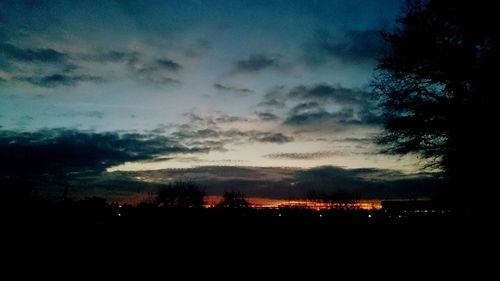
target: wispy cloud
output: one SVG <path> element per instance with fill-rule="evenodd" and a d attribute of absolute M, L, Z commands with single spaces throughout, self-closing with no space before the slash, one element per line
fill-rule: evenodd
<path fill-rule="evenodd" d="M 274 108 L 282 108 L 285 106 L 285 102 L 287 98 L 284 86 L 276 86 L 265 93 L 263 99 L 257 106 L 261 107 Z"/>
<path fill-rule="evenodd" d="M 101 77 L 90 75 L 85 75 L 63 74 L 52 74 L 52 75 L 36 77 L 38 76 L 26 76 L 14 77 L 14 80 L 26 82 L 36 86 L 42 87 L 51 88 L 62 86 L 66 86 L 71 87 L 76 85 L 82 82 L 87 82 L 100 83 L 105 81 L 105 79 Z"/>
<path fill-rule="evenodd" d="M 258 112 L 256 113 L 260 120 L 265 121 L 275 121 L 280 119 L 278 115 L 268 112 Z"/>
<path fill-rule="evenodd" d="M 276 70 L 282 68 L 283 66 L 279 56 L 274 55 L 274 56 L 262 54 L 253 54 L 247 58 L 235 62 L 233 66 L 232 72 L 234 73 L 253 74 L 258 73 L 262 71 L 269 70 Z"/>
<path fill-rule="evenodd" d="M 63 113 L 62 113 L 57 116 L 66 117 L 74 117 L 79 116 L 93 118 L 102 119 L 105 115 L 103 112 L 94 110 L 90 110 L 92 111 L 78 111 Z"/>
<path fill-rule="evenodd" d="M 253 94 L 254 92 L 253 90 L 246 88 L 240 88 L 232 86 L 224 85 L 220 83 L 216 83 L 212 86 L 220 92 L 226 92 L 239 94 L 244 95 Z"/>
<path fill-rule="evenodd" d="M 271 131 L 251 129 L 244 130 L 239 128 L 238 124 L 249 124 L 258 120 L 251 120 L 237 116 L 233 116 L 219 112 L 213 115 L 206 116 L 202 116 L 192 113 L 185 114 L 191 122 L 177 126 L 177 130 L 170 134 L 176 140 L 189 146 L 200 144 L 205 144 L 209 146 L 213 144 L 215 149 L 221 151 L 226 146 L 230 144 L 253 143 L 253 142 L 282 144 L 294 141 L 294 137 L 283 132 L 277 131 Z"/>
<path fill-rule="evenodd" d="M 7 60 L 12 61 L 30 62 L 51 63 L 61 63 L 66 61 L 68 57 L 66 54 L 53 49 L 47 48 L 21 48 L 11 44 L 5 43 L 0 43 L 0 56 Z"/>
<path fill-rule="evenodd" d="M 317 31 L 311 39 L 304 44 L 302 57 L 304 62 L 311 66 L 316 66 L 330 63 L 331 62 L 342 62 L 348 64 L 359 64 L 363 63 L 370 64 L 374 64 L 377 58 L 381 53 L 384 46 L 379 30 L 374 29 L 356 30 L 347 31 L 342 37 L 336 37 L 327 30 L 322 29 Z"/>
<path fill-rule="evenodd" d="M 276 159 L 297 160 L 313 160 L 334 157 L 332 156 L 345 155 L 341 152 L 335 151 L 316 151 L 318 152 L 300 153 L 275 153 L 264 155 L 264 157 L 272 159 Z"/>
<path fill-rule="evenodd" d="M 139 58 L 135 58 L 128 61 L 128 65 L 129 69 L 133 74 L 134 78 L 143 81 L 156 84 L 162 85 L 166 85 L 179 84 L 180 80 L 176 79 L 174 75 L 176 73 L 182 69 L 182 66 L 178 63 L 170 59 L 166 58 L 159 58 L 147 61 L 144 61 Z"/>

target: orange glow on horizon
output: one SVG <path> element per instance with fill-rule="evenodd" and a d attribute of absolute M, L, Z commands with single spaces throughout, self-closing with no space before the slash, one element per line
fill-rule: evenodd
<path fill-rule="evenodd" d="M 247 198 L 252 208 L 274 208 L 293 207 L 320 210 L 334 208 L 337 206 L 331 204 L 314 202 L 304 199 L 278 199 L 258 197 L 249 197 Z M 121 204 L 125 204 L 136 205 L 142 202 L 153 202 L 153 195 L 149 194 L 135 194 L 130 196 L 124 196 L 116 198 L 112 200 Z M 380 210 L 382 207 L 381 200 L 374 199 L 358 200 L 356 203 L 348 206 L 351 207 L 355 207 L 362 210 Z M 214 206 L 221 201 L 223 197 L 218 195 L 205 196 L 205 208 L 209 208 Z"/>
<path fill-rule="evenodd" d="M 313 202 L 303 199 L 296 199 L 292 200 L 288 199 L 276 199 L 270 198 L 252 197 L 248 197 L 247 199 L 253 208 L 269 208 L 292 207 L 296 207 L 319 210 L 324 209 L 328 209 L 334 207 L 330 204 Z M 367 200 L 360 200 L 356 203 L 351 206 L 356 207 L 363 210 L 379 210 L 382 208 L 381 201 L 382 200 L 371 199 Z M 211 207 L 213 206 L 222 200 L 222 196 L 205 196 L 206 202 L 205 207 Z"/>

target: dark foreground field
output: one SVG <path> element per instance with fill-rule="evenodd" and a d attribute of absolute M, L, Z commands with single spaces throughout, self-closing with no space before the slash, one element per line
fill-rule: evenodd
<path fill-rule="evenodd" d="M 493 248 L 489 241 L 493 234 L 486 230 L 484 223 L 467 213 L 392 213 L 383 211 L 341 210 L 267 209 L 174 209 L 150 207 L 135 207 L 104 205 L 99 207 L 65 202 L 55 203 L 41 202 L 10 210 L 11 214 L 3 221 L 2 234 L 4 254 L 15 265 L 49 263 L 50 268 L 77 268 L 75 272 L 87 272 L 102 268 L 110 271 L 110 266 L 121 273 L 138 268 L 139 264 L 158 269 L 162 268 L 190 275 L 201 270 L 200 265 L 208 266 L 217 271 L 235 270 L 241 268 L 261 273 L 265 268 L 290 273 L 305 270 L 314 273 L 334 270 L 345 270 L 344 265 L 367 270 L 364 266 L 372 266 L 372 270 L 391 271 L 402 267 L 420 271 L 435 268 L 442 271 L 468 269 L 486 257 L 483 252 L 492 252 Z M 181 272 L 179 265 L 190 270 Z"/>
<path fill-rule="evenodd" d="M 473 233 L 481 233 L 485 225 L 483 217 L 465 211 L 433 210 L 418 212 L 403 210 L 342 210 L 334 209 L 316 210 L 297 208 L 256 209 L 252 208 L 231 209 L 221 208 L 161 208 L 145 205 L 136 207 L 104 204 L 93 202 L 41 202 L 12 207 L 3 213 L 7 215 L 4 223 L 6 232 L 28 237 L 27 241 L 45 236 L 51 240 L 85 237 L 86 242 L 94 239 L 101 240 L 109 236 L 116 240 L 131 239 L 136 243 L 148 243 L 157 239 L 159 243 L 171 243 L 170 238 L 189 244 L 219 242 L 228 242 L 240 245 L 252 242 L 274 243 L 281 244 L 289 240 L 295 243 L 345 246 L 343 241 L 359 245 L 393 241 L 411 241 L 444 242 Z M 139 238 L 148 238 L 141 242 Z"/>

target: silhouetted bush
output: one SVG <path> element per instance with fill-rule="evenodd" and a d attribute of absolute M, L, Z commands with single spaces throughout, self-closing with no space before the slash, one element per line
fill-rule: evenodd
<path fill-rule="evenodd" d="M 156 198 L 156 202 L 159 206 L 171 208 L 202 208 L 204 204 L 204 199 L 205 193 L 196 183 L 192 182 L 177 182 L 169 184 L 163 186 L 158 190 Z"/>
<path fill-rule="evenodd" d="M 244 208 L 249 208 L 250 206 L 249 202 L 246 199 L 245 195 L 242 193 L 238 191 L 232 191 L 230 192 L 226 192 L 224 193 L 222 201 L 217 204 L 216 207 L 223 208 L 229 208 L 233 209 Z"/>

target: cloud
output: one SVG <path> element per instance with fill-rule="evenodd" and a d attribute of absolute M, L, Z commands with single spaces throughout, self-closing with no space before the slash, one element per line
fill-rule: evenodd
<path fill-rule="evenodd" d="M 324 105 L 322 105 L 316 102 L 304 102 L 306 103 L 301 103 L 297 104 L 290 110 L 290 114 L 299 114 L 311 112 L 315 112 L 324 110 Z"/>
<path fill-rule="evenodd" d="M 311 125 L 316 126 L 320 126 L 326 123 L 331 123 L 338 130 L 354 126 L 379 126 L 381 123 L 382 117 L 374 113 L 368 112 L 356 112 L 353 108 L 345 107 L 337 111 L 330 112 L 320 109 L 317 110 L 299 113 L 290 112 L 283 123 L 284 125 L 297 126 L 306 126 Z"/>
<path fill-rule="evenodd" d="M 252 74 L 271 69 L 278 69 L 282 67 L 282 65 L 278 56 L 272 56 L 261 54 L 254 54 L 246 59 L 240 60 L 236 62 L 233 66 L 233 73 L 243 73 Z"/>
<path fill-rule="evenodd" d="M 333 166 L 325 166 L 308 169 L 267 167 L 248 167 L 206 166 L 188 169 L 170 169 L 151 171 L 123 172 L 115 172 L 104 176 L 112 176 L 124 179 L 128 178 L 132 180 L 139 176 L 151 182 L 163 183 L 181 180 L 189 180 L 194 181 L 204 186 L 208 195 L 221 195 L 226 190 L 235 188 L 249 196 L 255 197 L 289 199 L 298 198 L 304 198 L 309 191 L 315 191 L 328 193 L 343 192 L 356 192 L 363 198 L 377 198 L 381 199 L 394 198 L 416 198 L 431 197 L 436 190 L 438 181 L 433 174 L 404 174 L 398 171 L 372 168 L 364 169 L 349 169 Z"/>
<path fill-rule="evenodd" d="M 76 112 L 71 112 L 59 114 L 59 116 L 64 117 L 74 117 L 79 116 L 93 118 L 101 119 L 103 118 L 105 114 L 103 112 L 99 111 L 74 111 Z"/>
<path fill-rule="evenodd" d="M 214 86 L 214 88 L 221 92 L 227 92 L 238 93 L 244 95 L 246 95 L 254 93 L 254 91 L 250 89 L 244 88 L 239 88 L 231 86 L 224 85 L 219 83 L 215 83 Z"/>
<path fill-rule="evenodd" d="M 210 151 L 214 151 L 225 152 L 229 150 L 225 148 L 226 142 L 221 140 L 201 139 L 197 140 L 191 140 L 187 142 L 190 146 L 201 147 L 209 149 Z"/>
<path fill-rule="evenodd" d="M 316 111 L 300 113 L 295 113 L 291 112 L 286 118 L 282 124 L 294 126 L 313 125 L 320 125 L 326 122 L 331 122 L 347 124 L 353 117 L 352 111 L 329 112 L 322 110 L 318 110 Z"/>
<path fill-rule="evenodd" d="M 14 83 L 19 82 L 27 83 L 39 87 L 52 88 L 62 86 L 72 87 L 77 85 L 82 82 L 100 83 L 106 80 L 102 77 L 85 73 L 74 59 L 73 55 L 55 50 L 50 48 L 23 48 L 10 44 L 0 44 L 0 59 L 5 62 L 0 64 L 0 69 L 3 70 L 7 77 L 6 82 Z"/>
<path fill-rule="evenodd" d="M 265 121 L 275 121 L 281 119 L 278 116 L 272 113 L 268 112 L 258 112 L 257 115 L 258 116 L 260 120 Z"/>
<path fill-rule="evenodd" d="M 73 87 L 82 82 L 89 82 L 98 83 L 126 76 L 131 76 L 135 79 L 159 85 L 178 84 L 181 82 L 175 77 L 177 73 L 183 69 L 182 65 L 177 62 L 165 57 L 149 58 L 144 54 L 136 51 L 110 50 L 87 50 L 82 53 L 77 51 L 62 52 L 49 48 L 23 48 L 10 44 L 2 43 L 0 47 L 0 69 L 9 75 L 3 79 L 9 82 L 24 82 L 36 86 L 50 88 L 61 86 L 68 86 Z M 122 71 L 110 71 L 103 66 L 112 64 Z"/>
<path fill-rule="evenodd" d="M 14 77 L 15 80 L 29 83 L 36 86 L 50 88 L 61 86 L 75 86 L 81 82 L 92 82 L 97 83 L 106 81 L 102 78 L 97 76 L 90 75 L 56 74 L 45 76 L 36 77 L 38 76 L 18 77 Z"/>
<path fill-rule="evenodd" d="M 253 139 L 257 140 L 259 142 L 278 143 L 285 143 L 290 142 L 294 140 L 292 136 L 287 136 L 281 133 L 269 133 L 266 132 L 262 133 L 257 133 L 255 137 Z"/>
<path fill-rule="evenodd" d="M 290 90 L 287 94 L 288 100 L 295 101 L 295 105 L 290 109 L 284 121 L 285 125 L 299 126 L 310 125 L 315 125 L 327 122 L 331 122 L 344 127 L 349 126 L 377 126 L 381 124 L 382 120 L 381 115 L 372 95 L 368 92 L 358 89 L 347 88 L 321 83 L 310 85 L 300 85 Z"/>
<path fill-rule="evenodd" d="M 262 100 L 257 106 L 263 107 L 274 108 L 282 108 L 285 106 L 285 102 L 287 98 L 286 95 L 284 86 L 278 86 L 273 88 L 266 92 L 263 98 L 263 102 Z"/>
<path fill-rule="evenodd" d="M 140 53 L 136 52 L 109 50 L 98 50 L 88 54 L 78 55 L 73 55 L 77 59 L 82 60 L 87 62 L 90 61 L 100 63 L 110 63 L 127 62 L 131 62 L 136 61 L 140 58 Z"/>
<path fill-rule="evenodd" d="M 289 91 L 288 96 L 290 98 L 301 100 L 313 101 L 322 103 L 327 102 L 334 102 L 341 105 L 365 105 L 372 102 L 373 99 L 370 93 L 358 89 L 346 88 L 339 86 L 335 86 L 324 83 L 314 84 L 309 86 L 303 85 L 298 86 Z"/>
<path fill-rule="evenodd" d="M 153 64 L 156 69 L 160 69 L 170 71 L 177 71 L 181 69 L 182 67 L 181 65 L 171 60 L 167 59 L 157 59 L 153 61 Z"/>
<path fill-rule="evenodd" d="M 438 179 L 435 175 L 422 173 L 409 175 L 393 170 L 378 169 L 372 168 L 348 169 L 332 166 L 325 166 L 302 170 L 295 174 L 295 179 L 297 185 L 306 187 L 311 190 L 315 190 L 325 192 L 333 192 L 346 191 L 359 193 L 362 197 L 381 198 L 412 198 L 431 197 L 433 193 L 437 190 L 438 183 Z"/>
<path fill-rule="evenodd" d="M 173 133 L 172 136 L 181 140 L 196 139 L 215 138 L 219 137 L 219 132 L 216 131 L 212 129 L 208 129 L 194 130 L 192 131 L 188 129 L 182 129 Z"/>
<path fill-rule="evenodd" d="M 267 132 L 256 130 L 252 130 L 244 131 L 232 128 L 234 129 L 224 130 L 220 131 L 220 136 L 227 138 L 226 141 L 231 142 L 252 142 L 275 143 L 284 143 L 291 142 L 295 139 L 293 137 L 285 135 L 281 133 Z"/>
<path fill-rule="evenodd" d="M 362 145 L 373 144 L 375 139 L 366 137 L 362 138 L 359 138 L 350 137 L 339 140 L 339 141 L 346 142 L 357 143 Z"/>
<path fill-rule="evenodd" d="M 155 59 L 148 61 L 144 62 L 139 60 L 139 58 L 133 58 L 128 61 L 128 65 L 129 69 L 133 74 L 135 78 L 151 83 L 163 85 L 172 84 L 178 84 L 181 82 L 177 79 L 171 76 L 182 69 L 182 66 L 178 63 L 174 61 L 167 58 L 163 58 Z"/>
<path fill-rule="evenodd" d="M 17 47 L 11 44 L 5 43 L 0 43 L 0 56 L 7 60 L 12 61 L 10 60 L 25 62 L 29 62 L 33 63 L 37 62 L 48 63 L 61 63 L 67 61 L 67 55 L 53 49 L 45 48 L 34 48 L 26 49 Z"/>
<path fill-rule="evenodd" d="M 235 122 L 248 122 L 248 119 L 236 116 L 232 116 L 225 114 L 218 114 L 214 116 L 201 116 L 191 113 L 185 115 L 190 118 L 190 123 L 177 126 L 177 130 L 170 135 L 173 138 L 180 143 L 183 143 L 189 146 L 204 144 L 214 150 L 222 151 L 226 150 L 224 147 L 229 144 L 236 144 L 257 142 L 266 143 L 285 143 L 294 141 L 293 137 L 284 134 L 280 132 L 272 132 L 257 130 L 243 130 L 236 128 L 226 127 Z"/>
<path fill-rule="evenodd" d="M 221 114 L 213 119 L 216 123 L 226 123 L 241 122 L 248 121 L 248 119 L 246 118 L 241 117 L 237 116 L 233 116 L 225 114 Z"/>
<path fill-rule="evenodd" d="M 201 57 L 209 52 L 213 48 L 211 42 L 205 39 L 199 39 L 194 42 L 188 46 L 184 48 L 183 49 L 184 56 L 188 58 L 196 58 Z"/>
<path fill-rule="evenodd" d="M 319 30 L 315 33 L 314 37 L 305 44 L 303 48 L 303 60 L 309 65 L 316 66 L 325 64 L 332 61 L 339 61 L 348 64 L 359 64 L 363 63 L 374 64 L 377 58 L 381 53 L 384 46 L 379 30 L 370 29 L 364 30 L 355 30 L 345 33 L 343 37 L 339 38 L 335 36 L 326 30 Z"/>
<path fill-rule="evenodd" d="M 341 154 L 340 152 L 328 151 L 316 151 L 318 152 L 302 153 L 275 153 L 264 155 L 264 157 L 272 159 L 298 160 L 311 160 L 327 158 Z"/>
<path fill-rule="evenodd" d="M 103 172 L 106 168 L 126 162 L 152 159 L 161 155 L 176 153 L 196 153 L 207 152 L 207 148 L 194 147 L 188 148 L 168 138 L 160 136 L 135 134 L 101 133 L 82 131 L 71 129 L 49 129 L 31 132 L 0 131 L 0 154 L 2 158 L 0 164 L 0 173 L 9 176 L 15 175 L 31 177 L 43 177 L 47 176 L 60 177 L 65 177 L 76 174 L 93 174 Z"/>
<path fill-rule="evenodd" d="M 356 127 L 376 127 L 381 125 L 383 120 L 381 114 L 373 95 L 369 92 L 361 89 L 353 88 L 346 88 L 339 85 L 333 85 L 325 83 L 318 83 L 310 85 L 299 85 L 289 90 L 282 86 L 275 87 L 264 94 L 263 100 L 256 106 L 267 108 L 267 110 L 278 110 L 284 112 L 282 125 L 291 126 L 310 127 L 315 129 L 335 131 L 345 130 Z M 267 120 L 277 120 L 279 116 L 263 114 L 260 118 L 266 122 L 265 118 L 271 118 Z"/>

